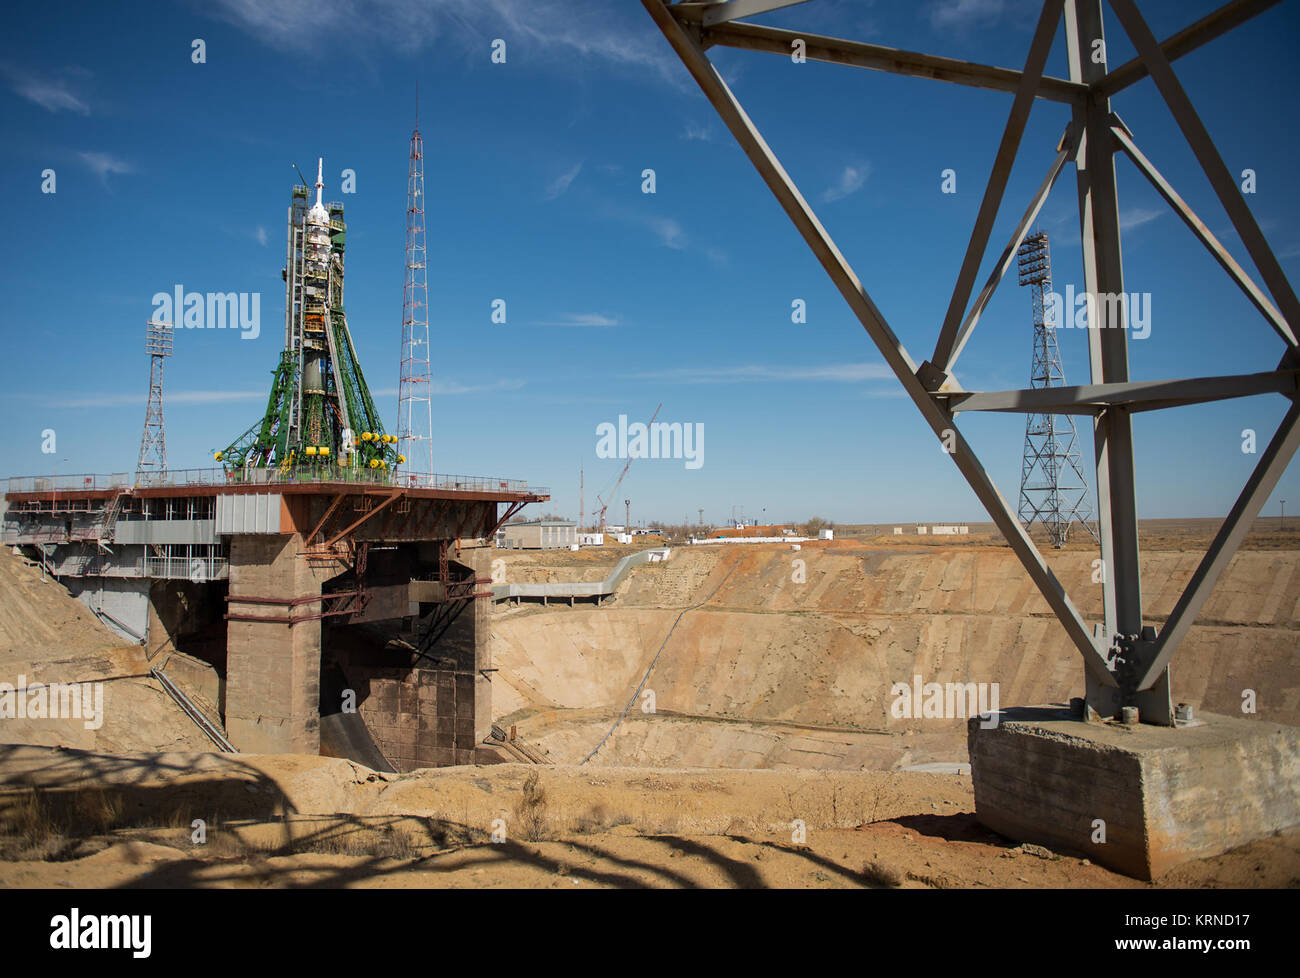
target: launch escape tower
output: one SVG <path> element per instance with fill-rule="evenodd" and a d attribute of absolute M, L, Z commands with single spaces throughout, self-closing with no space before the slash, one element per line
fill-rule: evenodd
<path fill-rule="evenodd" d="M 408 184 L 402 338 L 399 387 L 398 447 L 415 472 L 433 472 L 432 445 L 430 342 L 429 332 L 423 158 L 423 142 L 418 126 L 418 100 L 417 119 L 412 135 Z"/>
<path fill-rule="evenodd" d="M 1077 432 L 1073 418 L 1067 414 L 1027 414 L 1018 516 L 1027 530 L 1036 520 L 1045 527 L 1053 546 L 1058 549 L 1064 546 L 1072 523 L 1077 521 L 1097 540 L 1096 534 L 1089 521 L 1092 517 L 1087 483 L 1082 471 L 1076 446 Z M 1020 286 L 1030 286 L 1034 329 L 1031 388 L 1036 389 L 1064 386 L 1064 373 L 1057 341 L 1055 320 L 1047 314 L 1045 295 L 1051 291 L 1051 258 L 1047 232 L 1039 231 L 1028 236 L 1017 251 Z"/>
<path fill-rule="evenodd" d="M 146 352 L 151 358 L 150 386 L 141 445 L 137 463 L 137 480 L 150 471 L 161 474 L 167 471 L 167 464 L 163 407 L 163 359 L 172 355 L 173 335 L 173 324 L 151 320 L 147 325 L 146 338 Z"/>
<path fill-rule="evenodd" d="M 242 469 L 275 466 L 285 471 L 297 468 L 328 470 L 390 470 L 405 460 L 398 454 L 396 436 L 386 434 L 360 366 L 347 323 L 343 298 L 346 227 L 342 203 L 321 203 L 323 162 L 319 160 L 315 203 L 308 207 L 308 187 L 294 186 L 288 213 L 286 266 L 282 272 L 286 285 L 285 342 L 264 416 L 225 449 L 213 455 L 232 473 Z"/>

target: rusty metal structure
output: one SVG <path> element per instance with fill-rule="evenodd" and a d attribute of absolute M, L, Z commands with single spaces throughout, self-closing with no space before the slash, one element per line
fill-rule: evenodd
<path fill-rule="evenodd" d="M 1300 444 L 1300 404 L 1296 403 L 1300 301 L 1171 64 L 1276 4 L 1280 0 L 1234 0 L 1160 42 L 1132 0 L 1110 0 L 1110 6 L 1138 55 L 1114 68 L 1106 61 L 1102 0 L 1046 0 L 1041 7 L 1023 69 L 1017 70 L 746 22 L 742 19 L 808 0 L 642 0 L 643 5 L 832 280 L 905 390 L 991 516 L 1080 652 L 1086 668 L 1085 718 L 1117 718 L 1125 707 L 1137 707 L 1143 722 L 1175 726 L 1169 683 L 1170 660 Z M 1000 91 L 1014 96 L 980 207 L 932 354 L 919 364 L 904 347 L 862 282 L 707 55 L 712 47 L 734 48 Z M 1277 365 L 1252 374 L 1131 382 L 1127 331 L 1103 326 L 1096 303 L 1088 303 L 1090 384 L 976 393 L 962 388 L 954 372 L 958 358 L 1067 163 L 1075 169 L 1086 291 L 1095 296 L 1122 296 L 1125 287 L 1114 158 L 1126 154 L 1283 341 Z M 1139 557 L 1132 418 L 1138 412 L 1269 393 L 1289 399 L 1286 414 L 1161 630 L 1144 620 Z M 1090 628 L 961 433 L 955 417 L 966 410 L 1075 415 L 1091 419 L 1104 582 L 1104 620 Z M 1146 76 L 1153 80 L 1262 279 L 1261 285 L 1235 260 L 1144 153 L 1110 102 Z M 1030 112 L 1039 100 L 1068 106 L 1071 112 L 1052 163 L 975 300 L 970 302 Z M 1063 23 L 1070 77 L 1045 75 L 1046 60 Z"/>

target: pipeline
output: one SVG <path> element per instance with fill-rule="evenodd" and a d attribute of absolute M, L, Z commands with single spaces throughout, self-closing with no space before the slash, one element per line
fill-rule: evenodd
<path fill-rule="evenodd" d="M 194 721 L 216 746 L 226 753 L 238 753 L 237 749 L 232 745 L 221 730 L 209 720 L 169 678 L 158 667 L 150 668 L 150 673 L 190 719 Z"/>

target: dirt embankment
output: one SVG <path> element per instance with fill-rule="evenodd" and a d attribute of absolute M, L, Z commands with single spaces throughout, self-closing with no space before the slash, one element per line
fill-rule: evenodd
<path fill-rule="evenodd" d="M 45 717 L 0 717 L 0 744 L 58 745 L 104 752 L 151 750 L 204 750 L 211 744 L 150 676 L 144 648 L 125 644 L 97 620 L 94 614 L 52 579 L 42 580 L 41 568 L 14 554 L 10 548 L 0 548 L 0 682 L 11 686 L 56 683 L 89 684 L 90 702 L 82 706 L 80 717 L 53 719 Z M 102 711 L 94 705 L 102 689 Z"/>
<path fill-rule="evenodd" d="M 335 887 L 898 887 L 1148 887 L 1066 853 L 1057 853 L 994 836 L 974 822 L 968 778 L 914 773 L 537 768 L 517 765 L 420 771 L 405 775 L 380 775 L 347 761 L 319 757 L 180 754 L 113 756 L 35 748 L 0 748 L 0 887 L 164 887 L 330 886 Z M 1155 886 L 1300 886 L 1300 832 L 1292 830 L 1212 859 L 1184 865 Z"/>
<path fill-rule="evenodd" d="M 664 766 L 883 768 L 965 759 L 963 721 L 898 718 L 891 714 L 894 682 L 997 683 L 999 706 L 1062 701 L 1082 694 L 1083 672 L 1078 654 L 1013 555 L 1004 548 L 957 546 L 945 548 L 869 547 L 838 542 L 830 546 L 677 549 L 671 561 L 637 569 L 604 606 L 499 608 L 493 619 L 494 712 L 563 763 L 579 762 L 614 728 L 594 763 Z M 1283 723 L 1300 723 L 1300 578 L 1297 551 L 1238 553 L 1173 662 L 1174 696 L 1198 709 L 1237 714 L 1246 689 L 1255 691 L 1259 717 Z M 1153 551 L 1142 559 L 1148 621 L 1163 622 L 1198 563 L 1197 554 Z M 1101 594 L 1089 552 L 1051 554 L 1052 567 L 1088 621 L 1101 617 Z"/>

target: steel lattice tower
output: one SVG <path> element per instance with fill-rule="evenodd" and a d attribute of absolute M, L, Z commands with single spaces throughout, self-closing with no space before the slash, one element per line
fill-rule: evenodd
<path fill-rule="evenodd" d="M 427 266 L 424 199 L 423 146 L 418 124 L 418 101 L 417 120 L 411 139 L 407 205 L 402 347 L 399 386 L 398 444 L 408 473 L 433 473 L 431 402 L 431 376 L 428 317 Z"/>
<path fill-rule="evenodd" d="M 169 323 L 148 321 L 146 335 L 146 351 L 151 359 L 150 384 L 143 435 L 137 465 L 137 478 L 154 469 L 160 474 L 167 470 L 163 405 L 163 360 L 172 355 L 173 325 Z"/>
<path fill-rule="evenodd" d="M 1089 521 L 1092 517 L 1088 485 L 1080 465 L 1075 422 L 1069 414 L 1027 414 L 1018 517 L 1027 530 L 1036 520 L 1045 527 L 1053 546 L 1058 549 L 1065 545 L 1072 523 L 1078 521 L 1096 540 L 1096 534 Z M 1040 231 L 1028 236 L 1018 250 L 1019 285 L 1030 285 L 1034 328 L 1031 388 L 1035 389 L 1064 386 L 1064 374 L 1056 334 L 1056 323 L 1047 315 L 1045 295 L 1051 291 L 1051 259 L 1047 232 Z"/>

